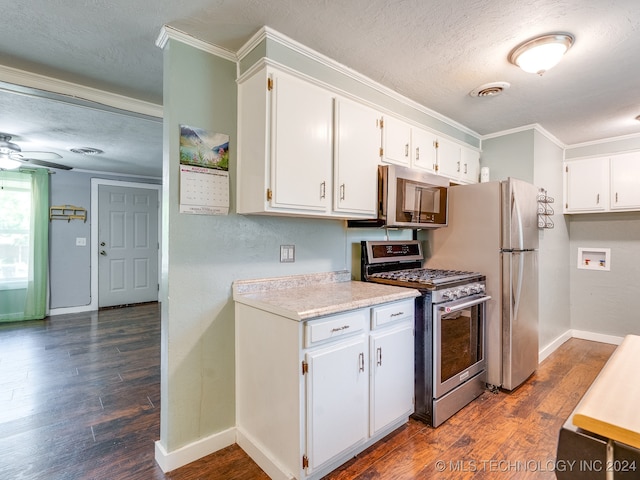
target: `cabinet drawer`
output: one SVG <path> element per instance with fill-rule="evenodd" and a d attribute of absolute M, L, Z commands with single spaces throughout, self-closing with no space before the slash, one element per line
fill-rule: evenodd
<path fill-rule="evenodd" d="M 368 310 L 357 310 L 357 311 L 341 314 L 318 320 L 310 321 L 305 325 L 305 347 L 307 347 L 333 339 L 342 337 L 365 330 Z"/>
<path fill-rule="evenodd" d="M 372 308 L 371 321 L 371 328 L 373 329 L 378 328 L 387 324 L 407 319 L 412 319 L 413 321 L 415 304 L 413 299 Z"/>

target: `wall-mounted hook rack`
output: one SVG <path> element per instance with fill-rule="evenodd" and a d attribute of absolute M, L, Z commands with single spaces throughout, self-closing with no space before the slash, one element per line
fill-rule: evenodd
<path fill-rule="evenodd" d="M 82 207 L 78 207 L 71 205 L 63 205 L 61 206 L 54 206 L 50 207 L 50 221 L 55 220 L 66 220 L 69 222 L 72 220 L 81 220 L 86 223 L 87 212 L 86 209 Z"/>

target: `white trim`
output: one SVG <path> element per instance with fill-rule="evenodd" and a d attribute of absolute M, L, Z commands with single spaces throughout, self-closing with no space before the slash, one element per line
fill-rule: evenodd
<path fill-rule="evenodd" d="M 416 110 L 432 117 L 440 121 L 480 140 L 481 136 L 476 132 L 450 118 L 430 109 L 419 103 L 404 96 L 399 93 L 328 57 L 307 47 L 285 35 L 265 26 L 260 30 L 242 47 L 238 51 L 237 57 L 239 62 L 254 48 L 264 39 L 270 39 L 314 61 L 369 87 Z"/>
<path fill-rule="evenodd" d="M 154 184 L 92 178 L 91 181 L 91 232 L 90 236 L 91 258 L 91 278 L 90 283 L 91 297 L 91 301 L 89 305 L 89 310 L 98 310 L 98 299 L 99 295 L 98 276 L 98 224 L 99 212 L 98 189 L 99 185 L 108 185 L 135 188 L 152 189 L 156 190 L 158 194 L 159 207 L 158 212 L 158 241 L 160 245 L 158 252 L 158 282 L 160 282 L 162 242 L 161 218 L 162 198 L 162 185 Z"/>
<path fill-rule="evenodd" d="M 267 449 L 257 443 L 253 437 L 239 427 L 236 428 L 236 442 L 245 453 L 273 480 L 291 480 L 296 477 L 292 474 L 290 475 L 285 472 L 289 471 L 275 458 L 269 454 Z"/>
<path fill-rule="evenodd" d="M 542 363 L 543 361 L 563 344 L 567 341 L 572 338 L 571 330 L 568 330 L 558 337 L 545 347 L 539 351 L 539 358 L 538 363 Z"/>
<path fill-rule="evenodd" d="M 540 350 L 538 363 L 541 363 L 563 344 L 569 339 L 574 338 L 616 345 L 620 345 L 625 337 L 578 330 L 568 330 L 562 334 L 545 347 Z"/>
<path fill-rule="evenodd" d="M 155 43 L 159 48 L 164 49 L 169 39 L 172 39 L 206 52 L 233 62 L 237 62 L 238 58 L 235 53 L 227 49 L 208 43 L 168 25 L 164 25 L 161 29 L 160 33 Z"/>
<path fill-rule="evenodd" d="M 506 130 L 485 135 L 481 136 L 481 141 L 494 138 L 501 137 L 507 135 L 521 132 L 530 130 L 534 130 L 545 136 L 559 147 L 564 149 L 568 146 L 554 136 L 540 125 L 538 124 L 531 124 Z"/>
<path fill-rule="evenodd" d="M 96 308 L 93 308 L 90 303 L 89 305 L 85 305 L 72 307 L 63 307 L 50 309 L 48 315 L 53 316 L 67 314 L 82 313 L 96 310 Z"/>
<path fill-rule="evenodd" d="M 62 95 L 75 99 L 81 99 L 122 110 L 128 111 L 159 118 L 163 118 L 163 107 L 160 105 L 78 84 L 22 70 L 0 65 L 0 81 L 8 83 Z M 4 86 L 4 90 L 20 93 L 18 89 L 14 89 Z"/>
<path fill-rule="evenodd" d="M 580 143 L 567 146 L 567 149 L 570 150 L 572 149 L 596 145 L 606 144 L 640 137 L 640 133 L 632 133 L 634 134 L 620 135 L 622 136 L 613 137 Z"/>
<path fill-rule="evenodd" d="M 164 446 L 158 441 L 155 442 L 155 460 L 164 473 L 169 472 L 235 443 L 236 429 L 231 428 L 191 443 L 171 452 L 167 452 Z"/>
<path fill-rule="evenodd" d="M 620 345 L 623 341 L 624 337 L 617 336 L 599 333 L 577 330 L 572 330 L 572 337 L 587 340 L 616 345 Z"/>

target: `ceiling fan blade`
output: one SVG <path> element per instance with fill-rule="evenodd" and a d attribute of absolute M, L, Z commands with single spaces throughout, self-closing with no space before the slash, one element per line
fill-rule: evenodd
<path fill-rule="evenodd" d="M 48 160 L 56 160 L 62 158 L 62 156 L 58 154 L 53 152 L 37 151 L 23 151 L 19 153 L 14 153 L 10 156 L 19 160 L 26 160 L 31 159 L 47 161 Z"/>
<path fill-rule="evenodd" d="M 65 165 L 55 163 L 31 158 L 24 158 L 19 160 L 23 161 L 22 162 L 45 167 L 63 170 L 70 170 L 73 168 Z"/>

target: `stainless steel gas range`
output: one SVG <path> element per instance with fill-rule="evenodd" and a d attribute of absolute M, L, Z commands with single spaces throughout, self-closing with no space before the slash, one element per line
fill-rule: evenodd
<path fill-rule="evenodd" d="M 416 298 L 415 319 L 415 410 L 414 417 L 432 426 L 437 427 L 483 392 L 486 386 L 485 320 L 486 316 L 486 303 L 491 297 L 485 294 L 485 277 L 480 273 L 455 270 L 431 269 L 421 267 L 424 260 L 420 241 L 362 241 L 362 280 L 418 289 L 422 295 Z"/>

